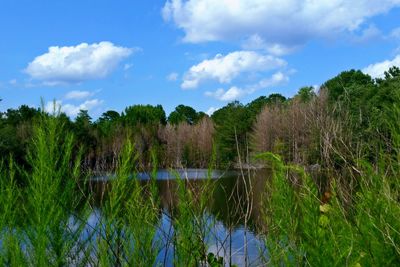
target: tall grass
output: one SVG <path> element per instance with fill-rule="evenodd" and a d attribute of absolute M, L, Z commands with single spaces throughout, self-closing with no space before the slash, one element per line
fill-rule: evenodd
<path fill-rule="evenodd" d="M 77 224 L 72 228 L 70 219 L 71 213 L 77 206 L 80 200 L 74 193 L 76 183 L 80 176 L 79 165 L 79 153 L 73 156 L 73 137 L 69 134 L 62 134 L 63 126 L 56 117 L 44 116 L 35 128 L 34 135 L 27 156 L 27 161 L 30 166 L 29 170 L 16 169 L 11 159 L 8 168 L 2 168 L 1 187 L 1 202 L 2 218 L 0 226 L 3 253 L 1 259 L 5 265 L 18 266 L 62 266 L 76 257 L 74 249 L 76 242 L 82 228 Z M 22 188 L 18 187 L 15 181 L 16 174 L 25 181 L 26 187 Z"/>
<path fill-rule="evenodd" d="M 81 172 L 81 154 L 73 145 L 73 136 L 65 130 L 56 115 L 50 116 L 44 114 L 35 128 L 27 158 L 30 168 L 23 170 L 15 166 L 11 158 L 8 166 L 0 165 L 0 266 L 154 266 L 160 264 L 159 255 L 163 248 L 159 234 L 162 212 L 156 181 L 157 163 L 156 153 L 152 153 L 153 166 L 150 181 L 140 181 L 137 175 L 138 157 L 133 144 L 127 139 L 118 160 L 116 172 L 111 178 L 101 204 L 101 210 L 96 209 L 91 200 L 91 193 L 87 193 L 87 179 L 90 175 Z M 209 181 L 197 191 L 187 187 L 186 179 L 177 176 L 179 205 L 170 218 L 174 231 L 172 240 L 175 257 L 173 261 L 178 266 L 193 266 L 207 261 L 207 238 L 210 221 L 206 215 L 206 207 L 211 194 Z M 25 186 L 17 185 L 17 176 L 23 179 Z M 90 218 L 95 218 L 95 223 L 90 222 Z"/>
<path fill-rule="evenodd" d="M 118 163 L 116 174 L 110 184 L 111 188 L 102 210 L 103 214 L 100 226 L 100 233 L 98 242 L 100 247 L 100 260 L 99 264 L 102 266 L 152 266 L 156 263 L 156 258 L 161 249 L 159 244 L 155 239 L 159 214 L 159 205 L 156 186 L 154 182 L 154 173 L 147 186 L 142 186 L 135 175 L 135 164 L 137 159 L 137 155 L 134 151 L 134 146 L 128 140 L 124 147 Z"/>
<path fill-rule="evenodd" d="M 15 166 L 12 157 L 9 162 L 9 166 L 5 167 L 1 163 L 0 176 L 0 234 L 0 265 L 3 266 L 7 265 L 16 266 L 25 266 L 26 262 L 22 252 L 21 235 L 21 230 L 17 224 L 19 214 L 16 211 L 20 201 L 21 193 L 16 184 L 15 175 Z"/>
<path fill-rule="evenodd" d="M 324 195 L 319 194 L 315 182 L 298 166 L 284 164 L 278 156 L 271 153 L 264 153 L 258 156 L 269 162 L 273 170 L 272 178 L 266 191 L 265 203 L 266 207 L 265 218 L 268 228 L 265 241 L 270 253 L 264 263 L 274 266 L 297 266 L 301 265 L 314 266 L 400 266 L 400 202 L 399 157 L 393 154 L 389 155 L 381 153 L 379 166 L 374 166 L 364 161 L 358 161 L 356 166 L 350 166 L 348 173 L 354 173 L 354 177 L 357 181 L 356 191 L 352 194 L 345 192 L 338 177 L 333 177 Z M 395 127 L 391 133 L 395 139 L 400 138 L 399 128 Z M 329 195 L 328 200 L 323 196 Z"/>
<path fill-rule="evenodd" d="M 191 187 L 187 177 L 180 177 L 176 171 L 175 176 L 177 184 L 177 193 L 178 201 L 176 209 L 172 211 L 172 217 L 174 229 L 174 264 L 177 266 L 196 266 L 200 264 L 205 265 L 210 264 L 213 266 L 220 266 L 220 258 L 211 253 L 208 253 L 208 240 L 211 228 L 214 223 L 214 219 L 207 213 L 207 208 L 212 200 L 213 191 L 212 178 L 212 167 L 215 162 L 215 153 L 214 151 L 207 174 L 207 179 L 200 184 L 197 184 L 197 188 Z"/>

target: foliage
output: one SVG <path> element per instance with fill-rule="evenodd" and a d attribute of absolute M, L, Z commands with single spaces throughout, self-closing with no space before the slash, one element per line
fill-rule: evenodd
<path fill-rule="evenodd" d="M 148 105 L 135 105 L 126 108 L 122 116 L 125 123 L 131 127 L 135 127 L 141 125 L 156 125 L 160 123 L 162 124 L 166 124 L 166 117 L 165 112 L 161 105 L 154 106 Z"/>
<path fill-rule="evenodd" d="M 399 239 L 400 235 L 396 229 L 400 227 L 398 219 L 400 212 L 400 206 L 398 200 L 400 185 L 399 181 L 393 177 L 386 177 L 384 172 L 375 172 L 367 164 L 364 168 L 360 183 L 360 187 L 353 199 L 353 208 L 349 210 L 342 202 L 342 189 L 333 179 L 329 191 L 332 196 L 327 203 L 321 203 L 315 182 L 297 166 L 283 164 L 280 158 L 270 153 L 265 153 L 258 156 L 271 163 L 274 170 L 271 183 L 267 189 L 265 202 L 267 207 L 265 215 L 268 227 L 266 235 L 266 242 L 270 255 L 265 260 L 267 264 L 296 266 L 300 265 L 315 266 L 341 266 L 345 265 L 356 266 L 372 265 L 377 266 L 397 266 L 400 261 Z M 292 179 L 294 173 L 296 178 Z"/>
<path fill-rule="evenodd" d="M 33 138 L 28 150 L 27 162 L 31 168 L 27 171 L 18 171 L 17 175 L 22 176 L 26 181 L 27 187 L 22 189 L 16 186 L 14 178 L 16 173 L 11 160 L 7 177 L 2 177 L 3 191 L 10 192 L 4 195 L 9 203 L 1 203 L 6 212 L 8 205 L 21 206 L 20 210 L 14 209 L 14 213 L 5 212 L 9 221 L 1 226 L 2 232 L 6 226 L 10 230 L 0 237 L 7 239 L 5 254 L 1 254 L 1 262 L 6 263 L 32 266 L 65 265 L 68 259 L 75 259 L 74 250 L 76 239 L 82 230 L 82 224 L 77 223 L 74 229 L 68 227 L 70 223 L 70 211 L 76 208 L 81 199 L 74 194 L 74 190 L 79 174 L 79 154 L 75 161 L 73 157 L 73 138 L 71 134 L 63 132 L 63 126 L 57 117 L 43 116 L 34 128 Z M 63 237 L 70 236 L 68 240 Z M 18 201 L 18 205 L 14 203 Z"/>
<path fill-rule="evenodd" d="M 312 100 L 316 95 L 314 91 L 314 88 L 310 86 L 306 86 L 299 89 L 297 94 L 296 94 L 295 98 L 299 98 L 301 102 L 308 102 Z"/>
<path fill-rule="evenodd" d="M 189 106 L 182 105 L 178 105 L 173 112 L 172 111 L 168 117 L 168 122 L 173 125 L 176 125 L 180 123 L 185 122 L 191 125 L 195 124 L 199 121 L 200 117 L 200 114 L 196 112 L 196 110 Z"/>
<path fill-rule="evenodd" d="M 218 157 L 221 162 L 225 164 L 234 161 L 237 157 L 238 151 L 236 145 L 239 145 L 239 151 L 243 152 L 248 144 L 248 133 L 251 127 L 251 121 L 248 110 L 239 102 L 235 101 L 230 103 L 226 106 L 214 112 L 212 118 L 216 126 L 216 134 L 215 134 Z"/>

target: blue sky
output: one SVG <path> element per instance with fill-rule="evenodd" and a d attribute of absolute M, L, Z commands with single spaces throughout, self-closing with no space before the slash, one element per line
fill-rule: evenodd
<path fill-rule="evenodd" d="M 344 70 L 359 69 L 377 78 L 391 65 L 400 65 L 400 0 L 340 0 L 322 1 L 222 0 L 104 1 L 72 0 L 58 1 L 0 0 L 0 99 L 0 111 L 26 104 L 38 107 L 43 99 L 49 108 L 54 99 L 62 110 L 73 118 L 80 109 L 88 109 L 93 119 L 110 109 L 120 112 L 129 105 L 142 104 L 162 104 L 168 114 L 179 104 L 189 105 L 200 111 L 211 112 L 233 100 L 237 100 L 246 103 L 259 96 L 280 93 L 288 97 L 293 96 L 301 86 L 317 86 Z"/>

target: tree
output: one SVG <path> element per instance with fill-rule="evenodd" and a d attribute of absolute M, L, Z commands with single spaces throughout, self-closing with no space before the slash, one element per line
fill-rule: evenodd
<path fill-rule="evenodd" d="M 4 114 L 7 122 L 8 123 L 15 126 L 16 125 L 20 124 L 21 122 L 32 121 L 34 118 L 39 116 L 40 114 L 39 110 L 35 108 L 30 107 L 26 105 L 22 105 L 17 109 L 8 109 L 6 113 Z"/>
<path fill-rule="evenodd" d="M 261 111 L 264 107 L 264 106 L 268 104 L 268 100 L 266 96 L 261 96 L 246 105 L 246 107 L 249 111 L 251 115 L 255 118 Z"/>
<path fill-rule="evenodd" d="M 362 87 L 369 86 L 374 86 L 374 81 L 369 75 L 365 74 L 359 70 L 351 70 L 349 71 L 345 71 L 340 73 L 340 74 L 324 83 L 322 87 L 327 89 L 329 98 L 331 102 L 334 102 L 341 99 L 345 97 L 345 95 L 355 88 L 362 86 Z"/>
<path fill-rule="evenodd" d="M 312 100 L 316 95 L 312 86 L 307 86 L 299 89 L 298 93 L 296 94 L 295 98 L 298 98 L 301 102 L 306 103 Z"/>
<path fill-rule="evenodd" d="M 271 93 L 268 97 L 264 96 L 261 96 L 246 105 L 246 107 L 249 113 L 249 119 L 253 122 L 254 122 L 258 114 L 262 111 L 265 106 L 270 106 L 270 107 L 274 106 L 281 105 L 286 102 L 286 98 L 280 94 L 276 93 L 272 94 Z"/>
<path fill-rule="evenodd" d="M 38 119 L 41 114 L 39 110 L 35 108 L 30 107 L 26 105 L 22 105 L 17 109 L 9 109 L 5 112 L 1 114 L 0 125 L 0 153 L 4 158 L 4 159 L 10 155 L 12 155 L 14 159 L 18 164 L 22 165 L 26 165 L 25 157 L 26 153 L 26 149 L 32 135 L 34 122 Z"/>
<path fill-rule="evenodd" d="M 390 70 L 384 72 L 385 80 L 388 80 L 393 79 L 397 77 L 400 77 L 400 68 L 396 66 L 392 66 L 392 67 L 388 69 Z"/>
<path fill-rule="evenodd" d="M 108 111 L 103 113 L 98 120 L 98 122 L 113 121 L 115 121 L 119 119 L 120 118 L 120 114 L 117 112 L 112 110 L 108 110 Z"/>
<path fill-rule="evenodd" d="M 166 115 L 164 110 L 161 105 L 154 106 L 150 105 L 134 105 L 126 108 L 124 113 L 121 118 L 123 121 L 125 126 L 133 129 L 133 133 L 135 141 L 136 149 L 140 155 L 139 160 L 144 164 L 151 162 L 151 152 L 154 148 L 159 146 L 159 142 L 158 133 L 161 126 L 166 124 Z"/>
<path fill-rule="evenodd" d="M 182 122 L 185 122 L 191 125 L 197 123 L 199 119 L 200 115 L 200 114 L 196 112 L 196 110 L 189 106 L 182 105 L 178 105 L 173 112 L 172 111 L 168 118 L 168 122 L 171 124 L 176 125 Z"/>
<path fill-rule="evenodd" d="M 94 148 L 96 144 L 96 140 L 93 134 L 92 127 L 91 117 L 89 115 L 87 110 L 80 110 L 75 120 L 74 125 L 74 129 L 75 135 L 79 143 L 88 149 Z"/>
<path fill-rule="evenodd" d="M 123 117 L 125 123 L 130 126 L 135 127 L 141 125 L 154 125 L 161 124 L 166 125 L 166 115 L 164 110 L 161 105 L 154 106 L 150 105 L 135 105 L 126 108 Z"/>
<path fill-rule="evenodd" d="M 88 113 L 88 110 L 80 110 L 75 120 L 75 125 L 79 128 L 89 128 L 91 124 L 91 119 L 92 119 Z"/>
<path fill-rule="evenodd" d="M 247 108 L 237 101 L 235 101 L 228 104 L 224 107 L 214 112 L 212 118 L 216 126 L 216 140 L 219 156 L 222 163 L 228 163 L 236 159 L 237 155 L 237 144 L 239 147 L 240 153 L 244 156 L 247 146 L 247 134 L 251 128 L 252 123 L 250 115 Z"/>
<path fill-rule="evenodd" d="M 282 104 L 286 102 L 287 101 L 286 97 L 278 93 L 272 93 L 274 94 L 270 94 L 266 99 L 266 103 L 269 105 L 273 105 Z"/>
<path fill-rule="evenodd" d="M 109 136 L 113 133 L 113 129 L 116 129 L 117 125 L 120 121 L 120 114 L 117 112 L 112 110 L 108 110 L 102 114 L 96 122 L 95 124 L 96 128 L 100 131 L 101 136 Z"/>

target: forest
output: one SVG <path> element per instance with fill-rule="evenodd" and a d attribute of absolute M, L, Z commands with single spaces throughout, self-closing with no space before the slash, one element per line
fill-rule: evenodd
<path fill-rule="evenodd" d="M 0 266 L 168 266 L 160 257 L 160 251 L 168 250 L 157 242 L 161 200 L 154 179 L 143 185 L 131 176 L 140 172 L 156 173 L 158 169 L 200 168 L 212 170 L 239 170 L 244 178 L 251 170 L 268 169 L 269 173 L 263 192 L 259 217 L 264 227 L 258 228 L 257 234 L 267 252 L 259 256 L 263 266 L 400 266 L 400 260 L 400 91 L 400 68 L 392 67 L 380 78 L 374 79 L 358 70 L 345 71 L 322 84 L 318 89 L 308 86 L 300 88 L 295 96 L 288 98 L 276 93 L 260 97 L 246 104 L 234 101 L 217 110 L 210 116 L 189 106 L 179 105 L 168 116 L 161 105 L 131 105 L 120 113 L 112 110 L 106 111 L 96 121 L 90 117 L 87 110 L 81 110 L 74 120 L 55 108 L 53 113 L 23 105 L 16 109 L 9 109 L 0 113 L 0 146 L 1 164 L 0 187 Z M 189 188 L 185 180 L 177 177 L 175 204 L 166 214 L 174 230 L 170 241 L 174 252 L 171 260 L 175 266 L 223 266 L 236 264 L 210 251 L 208 233 L 211 219 L 206 217 L 213 180 L 208 180 L 198 188 Z M 99 235 L 82 236 L 88 225 L 87 220 L 94 210 L 87 182 L 78 182 L 92 177 L 111 174 L 116 176 L 102 201 L 102 215 L 96 231 Z M 248 221 L 245 213 L 240 224 L 247 226 Z"/>
<path fill-rule="evenodd" d="M 74 147 L 83 149 L 83 167 L 89 171 L 105 172 L 114 170 L 116 160 L 126 139 L 135 144 L 135 149 L 139 154 L 142 169 L 151 168 L 151 153 L 156 152 L 160 167 L 208 167 L 212 153 L 216 152 L 217 166 L 227 168 L 235 166 L 240 155 L 242 161 L 251 164 L 256 154 L 267 151 L 278 154 L 287 162 L 299 164 L 305 166 L 316 164 L 326 167 L 340 167 L 345 160 L 367 159 L 372 163 L 377 163 L 377 157 L 382 150 L 389 153 L 394 149 L 390 129 L 390 122 L 393 118 L 393 109 L 397 104 L 400 71 L 396 66 L 385 72 L 385 78 L 373 79 L 360 71 L 346 71 L 327 81 L 316 92 L 313 87 L 301 87 L 295 96 L 288 98 L 276 93 L 260 97 L 245 105 L 237 101 L 231 102 L 209 116 L 203 112 L 198 112 L 190 106 L 179 105 L 167 116 L 162 106 L 140 105 L 129 106 L 121 113 L 111 110 L 105 112 L 94 122 L 86 110 L 81 110 L 73 121 L 65 114 L 55 109 L 53 114 L 48 114 L 42 110 L 23 105 L 16 109 L 9 109 L 1 113 L 0 128 L 0 154 L 6 157 L 11 154 L 18 164 L 26 165 L 25 157 L 35 124 L 44 116 L 57 115 L 65 130 L 74 134 Z"/>

